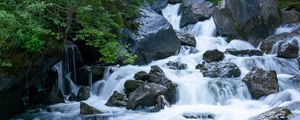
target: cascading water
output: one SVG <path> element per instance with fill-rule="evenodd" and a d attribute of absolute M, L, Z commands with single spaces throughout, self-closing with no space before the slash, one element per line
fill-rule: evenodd
<path fill-rule="evenodd" d="M 185 119 L 182 115 L 189 112 L 206 113 L 211 113 L 215 115 L 215 119 L 220 120 L 246 120 L 270 109 L 277 106 L 283 106 L 291 104 L 300 100 L 300 93 L 296 90 L 297 86 L 287 80 L 293 75 L 300 74 L 298 62 L 294 59 L 284 59 L 278 58 L 274 55 L 269 55 L 246 57 L 239 57 L 226 54 L 224 61 L 229 61 L 235 63 L 241 69 L 242 77 L 232 78 L 212 78 L 204 77 L 201 72 L 195 69 L 196 65 L 203 62 L 202 56 L 205 51 L 215 49 L 223 51 L 229 48 L 233 48 L 238 50 L 253 49 L 257 49 L 247 42 L 239 40 L 234 40 L 227 44 L 225 37 L 215 37 L 216 27 L 212 18 L 205 21 L 194 24 L 182 29 L 179 26 L 181 16 L 178 14 L 179 4 L 174 5 L 169 5 L 161 12 L 164 16 L 172 25 L 176 30 L 188 32 L 195 36 L 197 44 L 193 54 L 189 54 L 191 49 L 183 47 L 177 55 L 161 60 L 156 61 L 144 66 L 137 66 L 129 65 L 121 67 L 108 67 L 105 71 L 104 78 L 94 83 L 92 89 L 93 95 L 85 102 L 105 112 L 109 119 L 115 120 L 132 120 L 137 119 L 154 120 L 152 119 L 169 120 L 174 119 L 178 120 Z M 165 73 L 166 77 L 178 85 L 177 89 L 178 93 L 178 99 L 175 105 L 166 108 L 156 113 L 149 113 L 141 111 L 131 111 L 124 108 L 109 107 L 105 106 L 107 99 L 111 96 L 114 91 L 123 92 L 125 80 L 133 79 L 134 74 L 140 71 L 144 71 L 149 72 L 152 65 L 157 65 L 161 67 Z M 252 100 L 247 87 L 241 80 L 244 75 L 255 65 L 267 70 L 275 70 L 278 74 L 280 90 L 281 92 L 277 94 L 273 94 L 259 100 Z M 47 116 L 59 118 L 80 118 L 79 113 L 79 102 L 68 105 L 55 105 L 50 107 L 64 111 L 61 113 L 48 113 Z M 165 65 L 169 61 L 173 61 L 187 64 L 187 68 L 183 70 L 176 70 L 170 69 Z M 300 115 L 300 109 L 296 109 L 292 113 Z M 38 114 L 34 115 L 43 117 L 44 114 Z M 63 109 L 67 106 L 68 110 Z"/>

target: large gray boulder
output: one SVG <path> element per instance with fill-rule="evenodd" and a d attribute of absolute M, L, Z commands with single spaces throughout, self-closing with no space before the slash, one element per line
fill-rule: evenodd
<path fill-rule="evenodd" d="M 136 109 L 138 107 L 142 107 L 153 106 L 157 104 L 157 97 L 160 95 L 166 95 L 168 91 L 168 89 L 164 86 L 154 83 L 147 83 L 137 88 L 134 92 L 130 93 L 127 106 L 128 109 Z"/>
<path fill-rule="evenodd" d="M 140 17 L 136 19 L 136 23 L 139 25 L 136 31 L 126 30 L 126 29 L 122 31 L 124 35 L 125 34 L 129 35 L 129 39 L 124 39 L 121 41 L 125 44 L 129 44 L 133 53 L 137 54 L 136 64 L 146 64 L 151 62 L 151 61 L 165 58 L 175 54 L 178 49 L 179 51 L 180 47 L 180 40 L 177 36 L 170 23 L 162 16 L 153 11 L 144 9 L 140 9 Z"/>
<path fill-rule="evenodd" d="M 279 24 L 280 22 L 280 17 L 278 7 L 278 0 L 222 0 L 217 6 L 215 10 L 213 15 L 216 26 L 218 31 L 222 36 L 226 36 L 230 38 L 238 38 L 247 40 L 254 45 L 259 45 L 259 40 L 263 39 L 272 34 Z"/>
<path fill-rule="evenodd" d="M 203 75 L 205 77 L 217 78 L 215 77 L 223 77 L 227 78 L 232 77 L 239 77 L 241 74 L 241 72 L 239 68 L 236 64 L 229 62 L 222 61 L 220 62 L 216 62 L 206 63 L 198 64 L 196 67 L 196 69 L 200 69 L 200 73 L 201 71 Z"/>
<path fill-rule="evenodd" d="M 258 120 L 288 120 L 290 116 L 291 114 L 292 116 L 292 112 L 286 107 L 276 107 L 270 110 L 260 114 L 256 117 L 253 119 Z"/>
<path fill-rule="evenodd" d="M 169 1 L 167 0 L 144 0 L 144 8 L 155 11 L 155 12 L 160 13 L 161 13 L 161 10 L 167 6 Z"/>
<path fill-rule="evenodd" d="M 212 15 L 215 7 L 213 3 L 209 1 L 197 0 L 184 0 L 181 6 L 181 10 L 182 16 L 180 22 L 180 27 L 183 27 L 189 24 L 193 24 L 206 19 L 210 18 Z"/>
<path fill-rule="evenodd" d="M 144 84 L 144 81 L 138 80 L 129 80 L 125 82 L 124 87 L 127 93 L 128 91 L 129 93 L 134 91 L 140 86 Z"/>
<path fill-rule="evenodd" d="M 244 78 L 242 80 L 247 86 L 249 90 L 252 97 L 252 98 L 257 99 L 261 98 L 260 97 L 275 93 L 276 93 L 279 91 L 278 80 L 277 75 L 275 71 L 267 71 L 261 68 L 255 67 L 253 68 L 252 68 L 250 72 L 246 74 Z"/>

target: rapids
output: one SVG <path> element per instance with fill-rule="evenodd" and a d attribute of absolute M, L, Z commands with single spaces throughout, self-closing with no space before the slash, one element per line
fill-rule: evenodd
<path fill-rule="evenodd" d="M 235 78 L 210 78 L 204 77 L 200 71 L 195 69 L 195 66 L 203 61 L 202 58 L 203 53 L 207 50 L 217 49 L 224 52 L 227 48 L 234 48 L 239 50 L 248 49 L 257 49 L 247 42 L 240 40 L 232 40 L 230 43 L 226 42 L 226 38 L 220 36 L 216 36 L 216 27 L 212 18 L 195 24 L 182 29 L 179 26 L 181 15 L 178 15 L 179 4 L 169 5 L 162 11 L 163 16 L 171 23 L 174 29 L 181 31 L 185 31 L 195 36 L 197 42 L 196 47 L 199 53 L 189 54 L 189 49 L 181 49 L 178 54 L 165 59 L 154 61 L 148 65 L 142 66 L 129 65 L 120 67 L 107 67 L 103 80 L 93 83 L 91 92 L 92 96 L 85 102 L 106 113 L 101 116 L 107 116 L 109 120 L 184 120 L 183 113 L 210 113 L 214 114 L 216 120 L 246 120 L 251 118 L 274 107 L 281 106 L 285 106 L 296 102 L 300 102 L 300 97 L 299 86 L 287 79 L 300 72 L 297 60 L 293 59 L 287 59 L 277 58 L 275 54 L 264 54 L 263 56 L 241 57 L 226 55 L 224 61 L 230 61 L 238 65 L 242 73 L 241 77 Z M 137 72 L 142 71 L 150 72 L 150 65 L 157 65 L 162 68 L 168 78 L 178 85 L 177 90 L 177 103 L 156 113 L 151 113 L 143 111 L 131 111 L 124 108 L 112 107 L 108 107 L 104 105 L 112 93 L 115 91 L 123 92 L 123 86 L 126 80 L 133 79 L 133 75 Z M 246 85 L 241 80 L 253 66 L 258 66 L 267 70 L 276 70 L 279 80 L 280 92 L 277 94 L 273 94 L 257 100 L 252 100 Z M 20 118 L 31 119 L 37 118 L 40 119 L 70 119 L 74 120 L 81 119 L 79 112 L 79 102 L 68 102 L 49 106 L 50 111 L 44 110 L 38 113 L 28 111 L 20 116 Z M 181 70 L 174 70 L 170 69 L 165 65 L 169 61 L 176 61 L 187 64 L 187 69 Z M 295 27 L 289 28 L 284 26 L 277 30 L 276 34 L 289 31 Z M 292 110 L 295 120 L 300 114 L 300 108 Z M 61 63 L 55 66 L 60 77 Z M 59 77 L 58 83 L 63 84 L 62 78 Z M 57 86 L 61 89 L 65 89 L 60 85 Z"/>

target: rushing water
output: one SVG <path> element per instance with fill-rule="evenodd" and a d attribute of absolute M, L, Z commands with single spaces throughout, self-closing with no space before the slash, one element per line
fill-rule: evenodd
<path fill-rule="evenodd" d="M 239 50 L 252 49 L 257 49 L 247 42 L 240 40 L 233 40 L 229 43 L 226 42 L 226 38 L 215 36 L 216 28 L 212 18 L 189 26 L 183 29 L 179 28 L 179 24 L 181 16 L 178 13 L 179 4 L 174 5 L 169 5 L 161 12 L 176 30 L 186 31 L 195 36 L 197 44 L 196 47 L 197 53 L 188 54 L 190 49 L 186 48 L 182 48 L 178 54 L 165 59 L 156 61 L 144 66 L 139 66 L 129 65 L 121 67 L 107 67 L 103 79 L 96 82 L 92 85 L 92 96 L 85 102 L 105 112 L 104 116 L 108 116 L 108 119 L 117 120 L 134 120 L 138 119 L 145 120 L 151 120 L 155 119 L 164 120 L 178 120 L 185 119 L 182 114 L 191 112 L 195 113 L 210 113 L 214 114 L 217 120 L 245 120 L 255 116 L 274 107 L 290 105 L 300 101 L 299 86 L 287 79 L 300 72 L 298 62 L 294 59 L 287 59 L 277 58 L 274 54 L 260 56 L 244 57 L 239 57 L 230 55 L 226 55 L 224 61 L 230 61 L 238 65 L 242 73 L 241 77 L 235 78 L 210 78 L 204 77 L 200 71 L 195 69 L 196 64 L 203 62 L 202 57 L 203 53 L 207 50 L 216 49 L 223 51 L 229 48 L 234 48 Z M 166 77 L 178 85 L 178 98 L 176 104 L 166 108 L 156 113 L 150 113 L 142 111 L 131 111 L 124 108 L 112 107 L 108 107 L 104 105 L 111 94 L 115 91 L 123 92 L 123 86 L 126 80 L 133 79 L 133 75 L 137 72 L 142 71 L 150 72 L 150 65 L 157 65 L 161 67 L 165 73 Z M 276 70 L 279 79 L 280 93 L 267 96 L 258 100 L 252 100 L 248 90 L 245 84 L 241 80 L 246 73 L 254 66 L 258 66 L 267 70 Z M 79 102 L 68 102 L 61 104 L 53 105 L 48 107 L 54 112 L 43 111 L 38 113 L 27 112 L 22 115 L 23 118 L 30 119 L 36 118 L 45 119 L 81 119 L 79 112 Z M 187 69 L 181 70 L 174 70 L 170 69 L 165 65 L 169 61 L 175 61 L 187 64 Z M 300 114 L 300 109 L 296 108 L 291 111 L 295 114 Z M 59 63 L 56 67 L 57 71 L 60 71 Z"/>

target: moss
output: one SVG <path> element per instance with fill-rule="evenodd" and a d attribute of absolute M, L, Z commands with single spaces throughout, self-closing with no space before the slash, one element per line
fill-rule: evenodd
<path fill-rule="evenodd" d="M 282 9 L 286 8 L 290 9 L 294 8 L 298 10 L 300 10 L 300 1 L 298 0 L 279 0 L 279 8 Z"/>
<path fill-rule="evenodd" d="M 222 0 L 210 0 L 210 3 L 211 1 L 214 5 L 218 5 L 218 3 Z"/>

